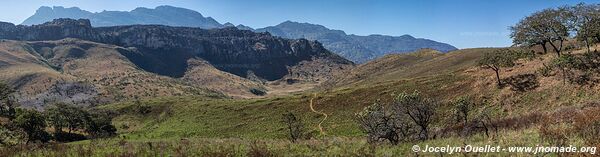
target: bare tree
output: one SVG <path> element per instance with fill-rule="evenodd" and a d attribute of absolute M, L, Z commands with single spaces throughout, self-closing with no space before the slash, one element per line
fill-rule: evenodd
<path fill-rule="evenodd" d="M 435 113 L 438 106 L 438 103 L 431 99 L 420 96 L 422 95 L 418 92 L 414 92 L 409 94 L 407 93 L 402 93 L 397 96 L 394 101 L 393 106 L 394 113 L 399 114 L 404 114 L 410 118 L 420 129 L 419 134 L 419 139 L 424 140 L 429 139 L 429 133 L 430 125 L 432 124 Z"/>

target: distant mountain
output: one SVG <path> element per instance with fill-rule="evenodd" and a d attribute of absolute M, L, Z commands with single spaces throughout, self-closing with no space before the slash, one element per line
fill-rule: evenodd
<path fill-rule="evenodd" d="M 248 26 L 243 25 L 241 24 L 237 25 L 237 26 L 231 23 L 227 22 L 228 23 L 224 23 L 223 26 L 224 27 L 234 27 L 240 30 L 249 30 L 254 31 L 254 29 Z"/>
<path fill-rule="evenodd" d="M 173 26 L 198 27 L 207 29 L 214 28 L 221 28 L 224 26 L 210 17 L 205 17 L 201 14 L 195 11 L 187 9 L 169 6 L 159 6 L 153 9 L 140 7 L 128 12 L 126 11 L 106 11 L 94 13 L 76 8 L 78 7 L 66 8 L 58 6 L 52 7 L 48 7 L 44 6 L 39 8 L 34 15 L 26 19 L 22 24 L 27 25 L 41 24 L 60 18 L 83 19 L 89 19 L 93 27 L 112 26 L 142 24 L 153 24 Z"/>
<path fill-rule="evenodd" d="M 210 17 L 205 17 L 201 14 L 195 11 L 187 9 L 169 6 L 159 6 L 154 9 L 142 8 L 138 8 L 128 12 L 124 11 L 106 11 L 94 13 L 76 8 L 52 7 L 42 7 L 38 9 L 34 15 L 25 20 L 22 24 L 27 25 L 40 24 L 60 18 L 85 19 L 89 19 L 93 27 L 110 26 L 118 26 L 140 24 L 153 24 L 171 26 L 197 27 L 206 29 L 217 28 L 235 27 L 240 30 L 249 30 L 257 32 L 268 32 L 272 35 L 290 39 L 298 39 L 303 38 L 311 40 L 316 40 L 322 43 L 324 47 L 356 63 L 362 63 L 392 53 L 403 53 L 416 51 L 423 48 L 429 48 L 443 52 L 455 50 L 457 49 L 451 45 L 426 39 L 415 38 L 409 35 L 397 36 L 373 35 L 366 36 L 350 35 L 340 30 L 333 30 L 320 25 L 287 21 L 275 26 L 257 29 L 242 25 L 235 25 L 229 22 L 222 24 Z"/>
<path fill-rule="evenodd" d="M 427 48 L 433 49 L 439 51 L 446 52 L 458 49 L 451 45 L 426 39 L 415 38 L 409 35 L 397 36 L 375 35 L 364 36 L 352 35 L 347 35 L 344 31 L 338 30 L 333 30 L 320 25 L 287 21 L 277 25 L 259 29 L 255 32 L 268 32 L 273 35 L 292 39 L 305 38 L 311 40 L 316 40 L 322 43 L 328 49 L 344 57 L 357 63 L 363 63 L 370 60 L 381 57 L 387 54 L 394 53 L 401 53 L 412 52 L 420 49 Z"/>

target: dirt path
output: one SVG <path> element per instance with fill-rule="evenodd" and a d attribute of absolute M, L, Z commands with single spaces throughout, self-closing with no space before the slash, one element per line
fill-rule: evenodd
<path fill-rule="evenodd" d="M 310 99 L 310 103 L 309 105 L 312 112 L 323 115 L 325 117 L 319 122 L 318 127 L 319 130 L 321 135 L 325 135 L 325 132 L 323 131 L 322 124 L 328 117 L 328 114 L 321 112 L 315 110 L 313 106 L 313 102 L 314 98 L 318 97 L 317 96 L 316 92 L 313 96 L 314 97 Z"/>

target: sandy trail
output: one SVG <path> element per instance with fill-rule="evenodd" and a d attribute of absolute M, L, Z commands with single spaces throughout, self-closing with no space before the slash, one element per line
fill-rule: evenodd
<path fill-rule="evenodd" d="M 310 103 L 309 105 L 312 112 L 323 115 L 325 117 L 319 122 L 318 127 L 319 130 L 321 135 L 325 135 L 325 133 L 322 127 L 322 123 L 328 118 L 328 114 L 318 111 L 315 110 L 313 106 L 313 101 L 317 96 L 316 92 L 313 96 L 314 97 L 310 99 Z"/>

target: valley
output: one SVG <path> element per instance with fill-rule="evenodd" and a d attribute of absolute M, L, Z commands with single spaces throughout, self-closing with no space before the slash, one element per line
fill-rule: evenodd
<path fill-rule="evenodd" d="M 398 36 L 375 35 L 359 36 L 313 24 L 288 21 L 275 26 L 255 29 L 242 25 L 221 24 L 194 11 L 167 6 L 116 12 L 106 11 L 93 13 L 76 8 L 42 7 L 22 25 L 0 22 L 0 139 L 0 156 L 594 156 L 600 144 L 600 85 L 600 21 L 600 5 L 582 3 L 540 10 L 527 15 L 509 28 L 513 45 L 504 47 L 456 48 L 451 45 L 408 35 Z M 476 147 L 562 147 L 571 146 L 587 149 L 579 152 L 469 152 L 427 152 L 426 147 Z M 161 17 L 187 14 L 195 22 Z M 127 21 L 114 21 L 114 14 L 128 17 Z M 74 20 L 65 16 L 78 16 Z"/>

